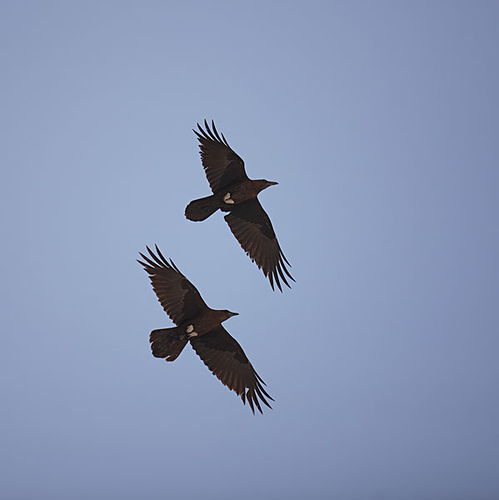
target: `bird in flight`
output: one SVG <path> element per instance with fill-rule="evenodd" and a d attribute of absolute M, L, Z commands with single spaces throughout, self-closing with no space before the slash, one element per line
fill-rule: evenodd
<path fill-rule="evenodd" d="M 174 362 L 188 342 L 211 372 L 226 386 L 240 397 L 245 405 L 246 399 L 251 409 L 255 414 L 255 407 L 263 414 L 260 402 L 271 408 L 267 400 L 273 400 L 263 387 L 265 383 L 256 372 L 238 342 L 222 327 L 222 322 L 238 314 L 227 310 L 216 310 L 209 308 L 194 285 L 183 275 L 171 260 L 167 260 L 156 245 L 156 254 L 147 247 L 148 256 L 140 253 L 142 260 L 137 260 L 148 274 L 157 297 L 164 310 L 177 327 L 153 330 L 150 335 L 150 341 L 153 356 Z"/>
<path fill-rule="evenodd" d="M 199 131 L 193 130 L 198 137 L 202 164 L 213 194 L 193 201 L 186 206 L 185 215 L 190 221 L 203 221 L 219 209 L 229 213 L 224 217 L 232 232 L 245 252 L 257 265 L 268 279 L 273 290 L 275 283 L 282 293 L 281 281 L 289 287 L 288 279 L 295 281 L 287 269 L 286 264 L 290 265 L 280 247 L 269 217 L 261 205 L 257 197 L 258 193 L 267 188 L 279 183 L 265 180 L 250 180 L 246 174 L 243 160 L 232 150 L 223 134 L 219 134 L 212 120 L 211 128 L 205 119 L 205 130 L 197 123 Z"/>

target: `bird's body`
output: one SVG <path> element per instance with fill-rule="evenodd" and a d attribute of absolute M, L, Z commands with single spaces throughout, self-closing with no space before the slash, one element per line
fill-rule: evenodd
<path fill-rule="evenodd" d="M 223 195 L 222 200 L 223 204 L 221 209 L 225 211 L 229 211 L 233 208 L 231 206 L 227 207 L 227 205 L 240 204 L 252 199 L 256 198 L 259 192 L 268 187 L 278 183 L 264 180 L 245 180 L 231 185 L 222 190 Z"/>
<path fill-rule="evenodd" d="M 138 261 L 149 275 L 154 290 L 164 310 L 176 325 L 175 327 L 153 330 L 150 335 L 151 348 L 154 356 L 173 362 L 180 354 L 188 342 L 208 368 L 221 382 L 240 396 L 244 404 L 247 400 L 253 412 L 255 407 L 262 413 L 261 402 L 269 407 L 268 399 L 272 400 L 263 387 L 264 383 L 252 366 L 238 342 L 225 330 L 221 323 L 238 314 L 227 310 L 215 310 L 208 307 L 195 287 L 179 270 L 172 261 L 168 262 L 156 246 L 156 254 L 147 248 L 149 255 L 140 254 L 143 260 Z"/>
<path fill-rule="evenodd" d="M 233 313 L 223 310 L 215 310 L 208 308 L 196 316 L 184 322 L 178 327 L 179 331 L 179 337 L 182 341 L 186 338 L 191 338 L 204 335 L 212 331 L 232 316 L 237 315 L 237 313 Z"/>
<path fill-rule="evenodd" d="M 274 281 L 282 292 L 281 281 L 289 287 L 288 279 L 294 280 L 285 265 L 289 263 L 281 250 L 270 220 L 258 199 L 258 194 L 268 187 L 278 183 L 263 179 L 255 180 L 249 179 L 245 171 L 243 160 L 231 149 L 223 135 L 218 133 L 213 122 L 211 129 L 205 120 L 205 131 L 198 124 L 199 132 L 194 130 L 199 140 L 202 163 L 213 194 L 193 201 L 186 206 L 185 214 L 188 219 L 194 221 L 203 221 L 218 210 L 228 213 L 224 218 L 241 246 L 268 278 L 274 290 Z"/>
<path fill-rule="evenodd" d="M 186 208 L 185 214 L 188 219 L 194 221 L 200 221 L 204 220 L 210 216 L 218 209 L 225 212 L 231 212 L 236 206 L 257 198 L 258 193 L 270 185 L 278 184 L 277 183 L 264 180 L 248 180 L 250 179 L 230 184 L 212 195 L 192 201 Z"/>

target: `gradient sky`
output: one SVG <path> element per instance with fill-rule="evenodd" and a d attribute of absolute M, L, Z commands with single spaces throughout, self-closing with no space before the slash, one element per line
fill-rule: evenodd
<path fill-rule="evenodd" d="M 9 500 L 202 499 L 478 500 L 499 498 L 499 289 L 498 2 L 126 2 L 1 1 L 0 5 L 1 277 L 1 410 L 0 497 Z M 210 306 L 240 312 L 225 324 L 243 347 L 276 400 L 273 410 L 257 417 L 212 376 L 190 348 L 172 365 L 151 357 L 147 336 L 152 329 L 171 326 L 135 258 L 146 245 L 156 243 L 194 283 Z M 184 206 L 192 199 L 209 194 L 191 127 L 211 117 L 244 160 L 250 177 L 279 181 L 259 197 L 271 218 L 297 282 L 293 289 L 276 294 L 237 244 L 219 213 L 202 224 L 184 220 Z"/>

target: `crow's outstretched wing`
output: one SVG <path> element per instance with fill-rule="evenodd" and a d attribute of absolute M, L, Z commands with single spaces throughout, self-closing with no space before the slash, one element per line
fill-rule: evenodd
<path fill-rule="evenodd" d="M 195 351 L 209 369 L 222 383 L 241 397 L 244 404 L 247 400 L 254 414 L 255 406 L 262 414 L 261 402 L 271 409 L 267 399 L 273 400 L 263 387 L 265 384 L 256 372 L 238 342 L 221 325 L 212 331 L 199 337 L 191 339 L 191 344 Z"/>
<path fill-rule="evenodd" d="M 154 290 L 163 308 L 173 322 L 178 325 L 195 317 L 200 314 L 208 308 L 195 286 L 182 274 L 171 260 L 168 262 L 156 245 L 156 254 L 146 247 L 150 257 L 140 253 L 143 261 L 138 261 L 144 268 L 149 275 Z"/>
<path fill-rule="evenodd" d="M 205 130 L 197 123 L 199 131 L 193 130 L 198 137 L 201 157 L 207 179 L 214 194 L 219 192 L 231 184 L 245 180 L 248 180 L 245 170 L 243 160 L 231 149 L 224 136 L 219 134 L 213 121 L 211 129 L 206 120 L 204 120 Z"/>
<path fill-rule="evenodd" d="M 235 205 L 231 212 L 224 217 L 234 235 L 244 250 L 263 272 L 270 282 L 272 289 L 274 289 L 274 282 L 282 292 L 281 281 L 290 288 L 287 278 L 294 281 L 285 264 L 289 264 L 281 249 L 269 218 L 257 198 L 255 198 L 240 204 Z"/>

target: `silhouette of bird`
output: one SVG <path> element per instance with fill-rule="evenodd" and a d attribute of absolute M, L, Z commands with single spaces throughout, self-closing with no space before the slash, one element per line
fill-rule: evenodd
<path fill-rule="evenodd" d="M 258 180 L 250 180 L 246 174 L 243 160 L 232 150 L 223 134 L 219 134 L 212 120 L 211 130 L 205 119 L 205 130 L 197 123 L 199 131 L 193 130 L 198 137 L 202 164 L 213 194 L 193 201 L 186 206 L 185 215 L 190 221 L 203 221 L 219 209 L 229 213 L 224 217 L 234 235 L 245 252 L 257 265 L 268 279 L 274 291 L 274 281 L 282 293 L 281 281 L 290 288 L 287 278 L 294 281 L 285 264 L 290 265 L 281 249 L 269 218 L 257 198 L 258 193 L 267 188 L 278 183 L 262 179 Z"/>
<path fill-rule="evenodd" d="M 266 398 L 273 401 L 272 397 L 263 389 L 264 382 L 256 372 L 239 344 L 222 326 L 222 322 L 238 314 L 227 310 L 214 310 L 208 307 L 195 287 L 179 270 L 170 258 L 169 263 L 156 245 L 156 255 L 146 246 L 149 257 L 141 253 L 142 260 L 137 260 L 149 275 L 153 289 L 165 312 L 176 325 L 176 327 L 153 330 L 150 335 L 150 339 L 153 356 L 174 362 L 188 342 L 211 372 L 226 386 L 240 396 L 244 404 L 247 400 L 252 411 L 255 412 L 255 407 L 263 414 L 260 402 L 271 408 Z"/>

